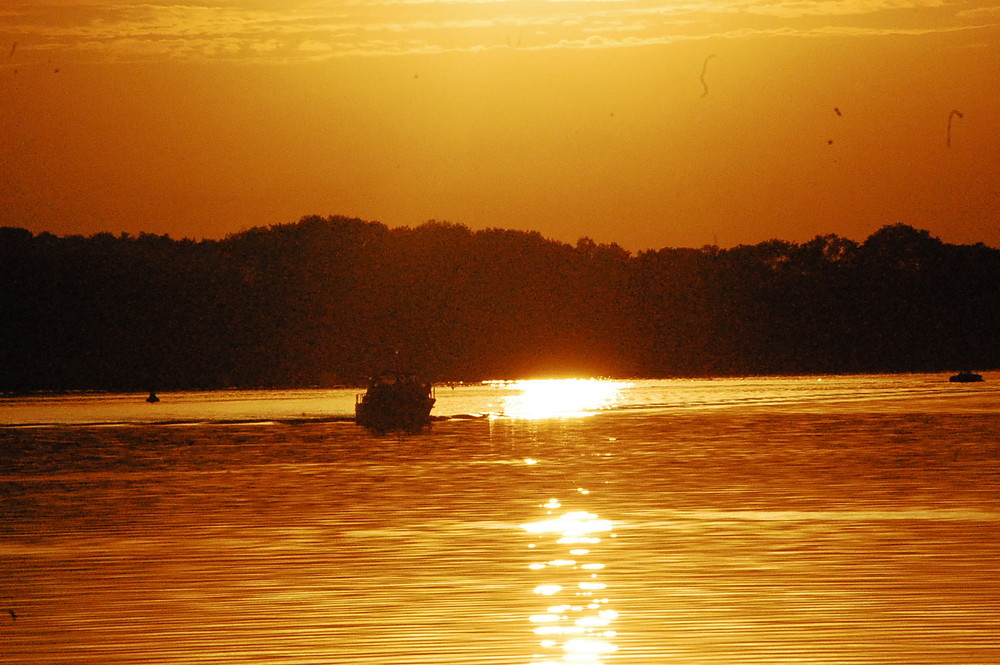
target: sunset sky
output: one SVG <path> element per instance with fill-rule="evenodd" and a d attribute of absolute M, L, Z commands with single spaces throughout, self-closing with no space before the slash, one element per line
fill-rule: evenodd
<path fill-rule="evenodd" d="M 204 0 L 131 2 L 107 0 L 7 0 L 0 10 L 0 225 L 66 234 L 149 232 L 180 237 L 218 237 L 255 226 L 292 222 L 307 214 L 355 216 L 396 227 L 437 219 L 470 226 L 533 230 L 569 243 L 584 235 L 630 249 L 751 244 L 774 238 L 800 242 L 831 232 L 860 241 L 885 224 L 905 222 L 953 243 L 1000 245 L 1000 8 L 997 0 L 590 0 Z"/>

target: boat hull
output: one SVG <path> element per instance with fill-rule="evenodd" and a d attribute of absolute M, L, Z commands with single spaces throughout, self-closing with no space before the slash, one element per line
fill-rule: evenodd
<path fill-rule="evenodd" d="M 971 372 L 961 372 L 958 374 L 954 375 L 949 378 L 950 382 L 968 383 L 971 382 L 982 382 L 983 378 L 982 375 Z"/>
<path fill-rule="evenodd" d="M 430 422 L 430 413 L 436 401 L 431 384 L 418 381 L 412 373 L 386 372 L 372 378 L 366 393 L 357 396 L 355 414 L 357 424 L 379 432 L 398 430 L 413 432 L 419 431 Z"/>
<path fill-rule="evenodd" d="M 389 400 L 362 401 L 357 403 L 355 408 L 356 424 L 379 432 L 398 431 L 418 432 L 430 422 L 430 413 L 436 400 L 430 397 L 406 401 L 387 399 Z"/>

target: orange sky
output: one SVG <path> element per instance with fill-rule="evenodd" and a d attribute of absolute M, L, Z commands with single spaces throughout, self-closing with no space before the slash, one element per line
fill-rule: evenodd
<path fill-rule="evenodd" d="M 830 232 L 860 241 L 882 225 L 903 221 L 956 244 L 981 241 L 1000 248 L 1000 6 L 981 0 L 756 0 L 654 1 L 190 0 L 184 4 L 98 0 L 7 0 L 0 14 L 0 224 L 59 234 L 144 231 L 182 237 L 218 237 L 253 226 L 295 221 L 305 214 L 343 214 L 399 226 L 437 219 L 470 226 L 535 230 L 568 243 L 584 236 L 634 249 L 754 243 L 773 238 L 800 242 Z"/>

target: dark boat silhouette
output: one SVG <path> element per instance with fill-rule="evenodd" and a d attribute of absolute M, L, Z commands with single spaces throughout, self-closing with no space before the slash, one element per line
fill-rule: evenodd
<path fill-rule="evenodd" d="M 981 382 L 984 380 L 981 375 L 970 371 L 962 371 L 957 374 L 950 377 L 949 382 Z"/>
<path fill-rule="evenodd" d="M 366 427 L 377 432 L 400 431 L 417 432 L 430 422 L 430 413 L 436 400 L 433 393 L 433 385 L 418 381 L 413 373 L 385 372 L 372 378 L 365 393 L 356 396 L 355 414 L 356 424 Z"/>

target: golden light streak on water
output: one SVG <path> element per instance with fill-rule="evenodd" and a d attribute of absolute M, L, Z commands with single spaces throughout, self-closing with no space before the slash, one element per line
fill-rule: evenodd
<path fill-rule="evenodd" d="M 548 605 L 543 611 L 528 617 L 530 623 L 536 624 L 531 633 L 542 639 L 537 643 L 542 652 L 536 654 L 529 665 L 568 665 L 573 664 L 604 665 L 606 656 L 618 650 L 611 640 L 617 633 L 607 628 L 618 616 L 618 612 L 607 607 L 608 598 L 593 598 L 596 591 L 604 592 L 608 585 L 597 578 L 606 565 L 592 561 L 582 562 L 579 557 L 592 557 L 592 550 L 572 546 L 583 538 L 597 546 L 602 540 L 593 534 L 611 532 L 613 523 L 585 510 L 568 511 L 556 517 L 551 517 L 552 511 L 561 507 L 559 500 L 551 499 L 540 507 L 547 512 L 545 518 L 521 525 L 526 532 L 539 538 L 539 542 L 530 543 L 530 548 L 541 553 L 554 552 L 557 557 L 531 563 L 529 568 L 545 575 L 546 581 L 535 586 L 532 591 L 545 597 L 565 597 L 566 602 L 556 605 Z M 576 488 L 580 494 L 587 494 L 582 488 Z M 578 558 L 558 556 L 564 553 Z"/>
<path fill-rule="evenodd" d="M 560 534 L 565 538 L 574 538 L 581 537 L 594 533 L 609 531 L 614 527 L 609 520 L 602 520 L 597 515 L 584 511 L 571 511 L 557 518 L 543 520 L 522 525 L 523 528 L 531 533 L 551 533 Z M 546 507 L 553 504 L 546 504 Z"/>

